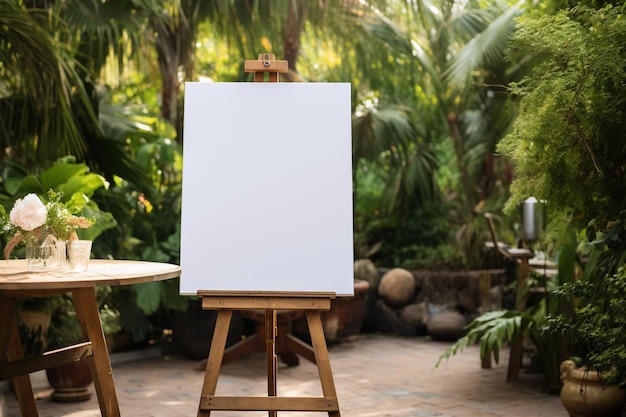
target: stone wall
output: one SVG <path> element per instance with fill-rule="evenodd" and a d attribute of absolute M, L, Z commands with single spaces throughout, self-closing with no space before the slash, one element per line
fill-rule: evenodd
<path fill-rule="evenodd" d="M 390 269 L 377 269 L 376 278 L 371 271 L 372 265 L 368 266 L 370 275 L 368 279 L 372 284 L 368 297 L 368 304 L 363 331 L 389 333 L 405 336 L 428 336 L 440 340 L 456 340 L 464 334 L 464 326 L 484 311 L 500 309 L 507 303 L 506 284 L 510 279 L 504 270 L 454 271 L 430 271 L 426 270 L 410 271 L 398 268 Z M 355 263 L 355 278 L 364 279 L 363 272 L 366 268 Z"/>

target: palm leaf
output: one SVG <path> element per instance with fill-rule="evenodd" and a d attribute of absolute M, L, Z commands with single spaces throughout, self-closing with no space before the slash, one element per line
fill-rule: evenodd
<path fill-rule="evenodd" d="M 495 361 L 499 364 L 499 352 L 500 348 L 510 343 L 516 335 L 521 335 L 525 336 L 535 325 L 535 319 L 529 315 L 525 313 L 508 310 L 500 310 L 485 313 L 472 321 L 466 328 L 468 332 L 441 355 L 436 364 L 436 368 L 440 365 L 443 359 L 448 359 L 453 355 L 460 352 L 467 347 L 480 341 L 480 355 L 481 359 L 486 359 L 489 355 L 493 355 Z"/>
<path fill-rule="evenodd" d="M 3 63 L 3 95 L 0 104 L 0 145 L 12 148 L 15 156 L 27 163 L 38 161 L 47 165 L 72 148 L 81 153 L 79 132 L 76 124 L 72 100 L 73 94 L 83 98 L 75 103 L 85 107 L 86 93 L 73 68 L 72 58 L 67 56 L 62 45 L 47 30 L 49 21 L 55 21 L 55 16 L 49 17 L 42 13 L 24 8 L 16 2 L 8 0 L 0 0 L 0 26 L 7 29 L 0 31 L 0 59 Z M 88 109 L 84 111 L 88 115 L 94 113 Z"/>
<path fill-rule="evenodd" d="M 481 67 L 488 67 L 494 65 L 501 65 L 510 36 L 513 32 L 515 19 L 520 13 L 523 1 L 512 7 L 507 7 L 494 19 L 484 19 L 484 23 L 489 23 L 482 31 L 483 18 L 479 24 L 476 13 L 465 14 L 464 19 L 459 22 L 467 35 L 473 34 L 470 40 L 453 58 L 443 74 L 444 78 L 457 89 L 461 89 L 465 86 L 472 85 L 471 78 L 473 71 Z"/>

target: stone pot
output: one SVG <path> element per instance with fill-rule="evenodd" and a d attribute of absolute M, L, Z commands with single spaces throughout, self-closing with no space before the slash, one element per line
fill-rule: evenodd
<path fill-rule="evenodd" d="M 561 378 L 563 385 L 560 395 L 561 402 L 571 417 L 620 417 L 626 401 L 626 389 L 622 389 L 617 385 L 608 385 L 601 380 L 597 372 L 589 371 L 584 367 L 576 368 L 574 362 L 570 360 L 566 360 L 560 365 Z"/>

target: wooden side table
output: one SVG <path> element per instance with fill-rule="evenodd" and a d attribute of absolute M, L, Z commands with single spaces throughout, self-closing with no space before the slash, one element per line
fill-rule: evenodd
<path fill-rule="evenodd" d="M 119 417 L 120 412 L 113 379 L 111 365 L 99 315 L 94 287 L 126 285 L 164 280 L 179 277 L 181 270 L 179 266 L 161 263 L 137 261 L 113 260 L 91 260 L 87 271 L 79 273 L 68 273 L 61 271 L 48 271 L 44 272 L 26 271 L 26 260 L 11 260 L 4 263 L 0 260 L 0 317 L 6 318 L 5 324 L 0 330 L 0 380 L 9 379 L 13 381 L 22 416 L 36 417 L 38 414 L 28 373 L 82 359 L 89 361 L 90 367 L 101 412 L 103 417 Z M 30 358 L 24 358 L 16 317 L 17 299 L 28 297 L 46 297 L 72 292 L 78 323 L 85 341 L 80 343 Z"/>

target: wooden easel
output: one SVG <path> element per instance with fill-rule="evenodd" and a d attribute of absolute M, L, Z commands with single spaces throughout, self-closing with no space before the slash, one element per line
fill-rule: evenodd
<path fill-rule="evenodd" d="M 218 315 L 207 363 L 197 417 L 209 416 L 212 410 L 236 411 L 268 411 L 268 416 L 275 417 L 278 411 L 302 411 L 327 412 L 330 417 L 340 417 L 340 413 L 320 313 L 325 310 L 330 310 L 331 300 L 335 298 L 336 293 L 280 292 L 251 292 L 197 291 L 198 296 L 202 298 L 202 309 L 218 310 Z M 267 375 L 267 396 L 215 396 L 218 377 L 224 358 L 225 347 L 233 310 L 261 310 L 265 312 L 265 336 Z M 277 392 L 277 376 L 278 364 L 276 352 L 277 314 L 278 310 L 304 311 L 309 329 L 312 347 L 291 337 L 289 342 L 292 349 L 317 365 L 323 397 L 278 397 Z M 265 73 L 269 73 L 269 82 L 279 82 L 278 72 L 287 72 L 287 61 L 276 61 L 274 54 L 260 54 L 257 61 L 249 60 L 245 61 L 245 72 L 255 72 L 254 78 L 255 82 L 264 82 Z"/>

